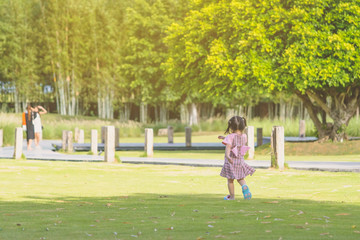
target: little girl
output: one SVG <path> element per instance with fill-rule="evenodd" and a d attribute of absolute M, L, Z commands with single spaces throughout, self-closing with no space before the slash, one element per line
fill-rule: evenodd
<path fill-rule="evenodd" d="M 250 200 L 252 196 L 248 186 L 246 184 L 245 177 L 248 175 L 252 175 L 255 171 L 253 168 L 244 162 L 244 156 L 249 149 L 246 145 L 247 141 L 247 135 L 243 133 L 246 126 L 246 119 L 238 116 L 233 116 L 228 122 L 228 126 L 224 134 L 230 134 L 225 137 L 220 135 L 218 138 L 223 140 L 222 144 L 226 145 L 225 154 L 225 159 L 223 167 L 221 171 L 220 176 L 227 178 L 228 189 L 229 191 L 229 195 L 224 197 L 224 200 L 235 200 L 234 185 L 234 179 L 236 179 L 242 187 L 242 191 L 245 199 Z"/>

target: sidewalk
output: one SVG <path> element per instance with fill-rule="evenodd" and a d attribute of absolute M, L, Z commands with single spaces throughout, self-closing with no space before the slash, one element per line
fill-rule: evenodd
<path fill-rule="evenodd" d="M 27 160 L 37 160 L 60 161 L 94 162 L 99 162 L 104 161 L 104 157 L 95 155 L 73 155 L 56 152 L 54 150 L 53 144 L 59 144 L 61 141 L 46 140 L 42 140 L 40 149 L 34 149 L 29 152 L 26 148 L 26 140 L 23 144 L 23 152 Z M 151 158 L 129 157 L 120 157 L 122 163 L 143 164 L 179 165 L 202 167 L 222 167 L 223 163 L 222 159 L 217 160 L 211 159 L 184 159 L 162 158 Z M 300 170 L 326 171 L 339 172 L 360 172 L 360 162 L 323 162 L 301 161 L 289 161 L 287 163 L 290 168 Z M 252 160 L 246 161 L 249 165 L 255 168 L 261 168 L 265 169 L 270 167 L 270 158 L 269 161 L 257 160 Z M 0 149 L 0 158 L 13 158 L 14 147 L 4 147 Z"/>

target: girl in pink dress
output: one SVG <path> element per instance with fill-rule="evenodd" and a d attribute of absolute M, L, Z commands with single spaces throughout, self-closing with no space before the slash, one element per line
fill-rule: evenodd
<path fill-rule="evenodd" d="M 233 116 L 228 122 L 228 127 L 225 132 L 225 134 L 229 134 L 226 137 L 222 136 L 217 137 L 223 140 L 222 144 L 226 145 L 225 154 L 225 159 L 223 167 L 221 171 L 220 176 L 227 178 L 227 183 L 229 192 L 228 196 L 224 197 L 224 200 L 235 200 L 234 185 L 234 180 L 235 178 L 242 187 L 243 196 L 245 200 L 250 200 L 252 196 L 248 186 L 246 184 L 245 177 L 252 174 L 256 171 L 244 161 L 244 156 L 249 149 L 246 145 L 247 141 L 247 136 L 244 132 L 246 126 L 246 119 L 242 117 L 238 116 Z"/>

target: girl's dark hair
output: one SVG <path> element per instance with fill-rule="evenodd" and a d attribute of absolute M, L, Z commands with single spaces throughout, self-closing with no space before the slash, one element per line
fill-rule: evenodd
<path fill-rule="evenodd" d="M 243 131 L 247 125 L 245 117 L 235 116 L 231 118 L 230 119 L 228 122 L 228 126 L 225 132 L 225 134 L 229 134 L 231 129 L 232 132 L 235 132 L 237 130 Z"/>
<path fill-rule="evenodd" d="M 28 120 L 30 121 L 32 116 L 31 117 L 32 113 L 32 108 L 30 104 L 28 104 L 27 107 L 28 116 Z"/>

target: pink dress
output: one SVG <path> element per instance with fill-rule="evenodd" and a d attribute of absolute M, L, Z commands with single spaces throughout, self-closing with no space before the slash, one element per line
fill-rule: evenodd
<path fill-rule="evenodd" d="M 231 133 L 225 137 L 222 143 L 225 145 L 231 144 L 231 149 L 230 156 L 234 163 L 230 164 L 226 158 L 222 169 L 220 175 L 221 176 L 230 179 L 242 179 L 249 175 L 252 175 L 255 171 L 255 169 L 248 165 L 244 160 L 244 156 L 249 149 L 246 145 L 247 141 L 247 134 L 242 134 L 240 135 L 235 133 Z"/>

